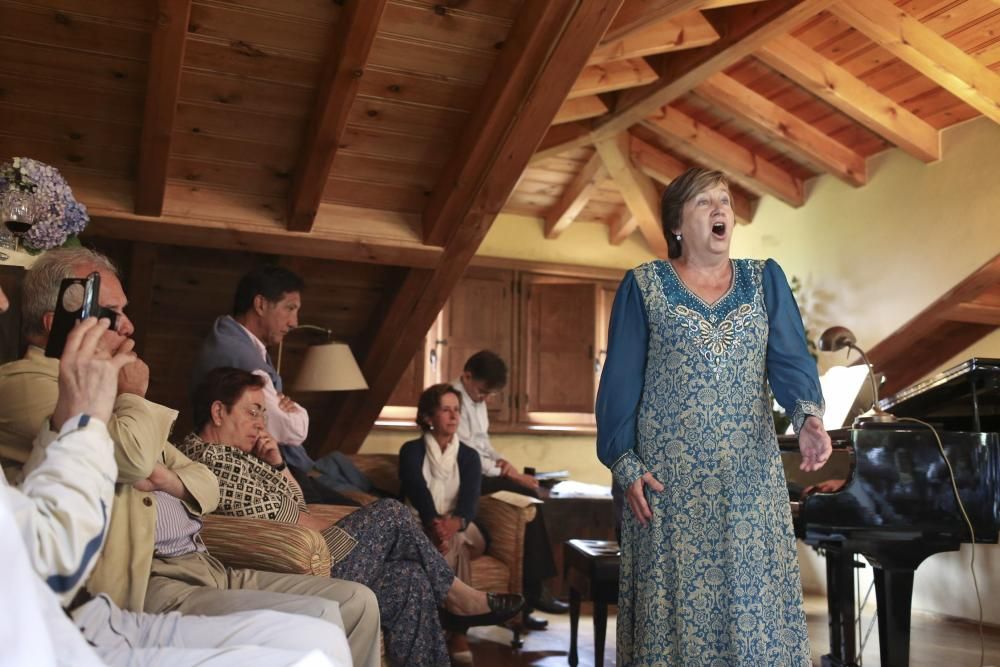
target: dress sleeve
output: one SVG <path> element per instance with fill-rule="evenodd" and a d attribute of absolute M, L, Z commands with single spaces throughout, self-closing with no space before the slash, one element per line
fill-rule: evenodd
<path fill-rule="evenodd" d="M 820 386 L 816 362 L 808 352 L 804 328 L 798 307 L 782 269 L 774 260 L 768 259 L 765 264 L 763 275 L 764 296 L 769 325 L 766 363 L 769 384 L 778 402 L 791 416 L 794 432 L 798 433 L 806 417 L 810 415 L 822 418 L 824 411 L 824 401 Z"/>
<path fill-rule="evenodd" d="M 611 312 L 607 354 L 601 378 L 595 411 L 597 426 L 597 443 L 598 457 L 611 471 L 616 482 L 623 488 L 627 488 L 648 470 L 635 451 L 638 410 L 643 388 L 648 344 L 648 323 L 641 293 L 631 270 L 619 286 Z"/>

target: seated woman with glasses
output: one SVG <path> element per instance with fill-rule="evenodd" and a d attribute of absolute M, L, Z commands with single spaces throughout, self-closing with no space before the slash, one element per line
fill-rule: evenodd
<path fill-rule="evenodd" d="M 438 550 L 431 544 L 410 512 L 397 501 L 385 499 L 361 508 L 332 524 L 310 515 L 300 488 L 283 462 L 276 441 L 266 432 L 261 377 L 239 369 L 223 367 L 211 371 L 194 391 L 194 430 L 179 448 L 192 459 L 208 466 L 219 478 L 220 498 L 218 513 L 300 525 L 319 531 L 328 545 L 333 563 L 330 576 L 361 583 L 373 589 L 379 602 L 389 661 L 393 666 L 449 665 L 449 655 L 438 613 L 450 629 L 501 623 L 519 612 L 524 600 L 518 595 L 483 593 L 457 578 Z"/>

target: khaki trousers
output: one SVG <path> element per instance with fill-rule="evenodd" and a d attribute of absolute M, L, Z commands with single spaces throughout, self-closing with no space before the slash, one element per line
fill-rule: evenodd
<path fill-rule="evenodd" d="M 143 611 L 154 613 L 177 611 L 182 613 L 215 616 L 244 611 L 265 609 L 320 618 L 340 625 L 346 633 L 355 667 L 380 667 L 380 622 L 378 605 L 374 593 L 363 585 L 341 580 L 304 575 L 282 574 L 246 569 L 229 569 L 209 554 L 202 552 L 164 559 L 154 558 Z"/>

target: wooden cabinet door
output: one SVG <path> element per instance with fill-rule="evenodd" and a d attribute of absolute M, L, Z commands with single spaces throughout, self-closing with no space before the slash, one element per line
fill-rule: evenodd
<path fill-rule="evenodd" d="M 441 361 L 441 382 L 449 382 L 460 376 L 467 359 L 479 350 L 488 349 L 498 354 L 508 365 L 508 384 L 503 390 L 488 397 L 487 403 L 491 424 L 511 422 L 511 397 L 516 386 L 515 378 L 514 345 L 513 271 L 492 269 L 470 268 L 454 290 L 446 306 L 443 319 L 443 334 L 438 349 Z"/>
<path fill-rule="evenodd" d="M 535 412 L 593 413 L 595 391 L 598 319 L 597 319 L 598 286 L 592 281 L 547 278 L 529 275 L 524 278 L 523 287 L 525 320 L 524 363 L 526 399 L 522 413 Z"/>

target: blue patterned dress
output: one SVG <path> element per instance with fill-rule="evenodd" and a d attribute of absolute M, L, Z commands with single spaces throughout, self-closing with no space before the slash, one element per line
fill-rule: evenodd
<path fill-rule="evenodd" d="M 796 432 L 808 414 L 822 416 L 822 399 L 815 363 L 808 353 L 800 315 L 782 270 L 774 261 L 733 260 L 733 286 L 715 304 L 707 304 L 687 289 L 668 261 L 653 261 L 628 272 L 618 291 L 612 312 L 608 353 L 597 402 L 598 454 L 623 489 L 648 470 L 665 486 L 663 493 L 646 492 L 654 516 L 651 524 L 643 528 L 626 508 L 622 530 L 622 563 L 618 621 L 617 653 L 620 665 L 787 667 L 809 666 L 810 658 L 797 558 L 784 475 L 775 436 L 767 386 L 792 414 Z"/>

